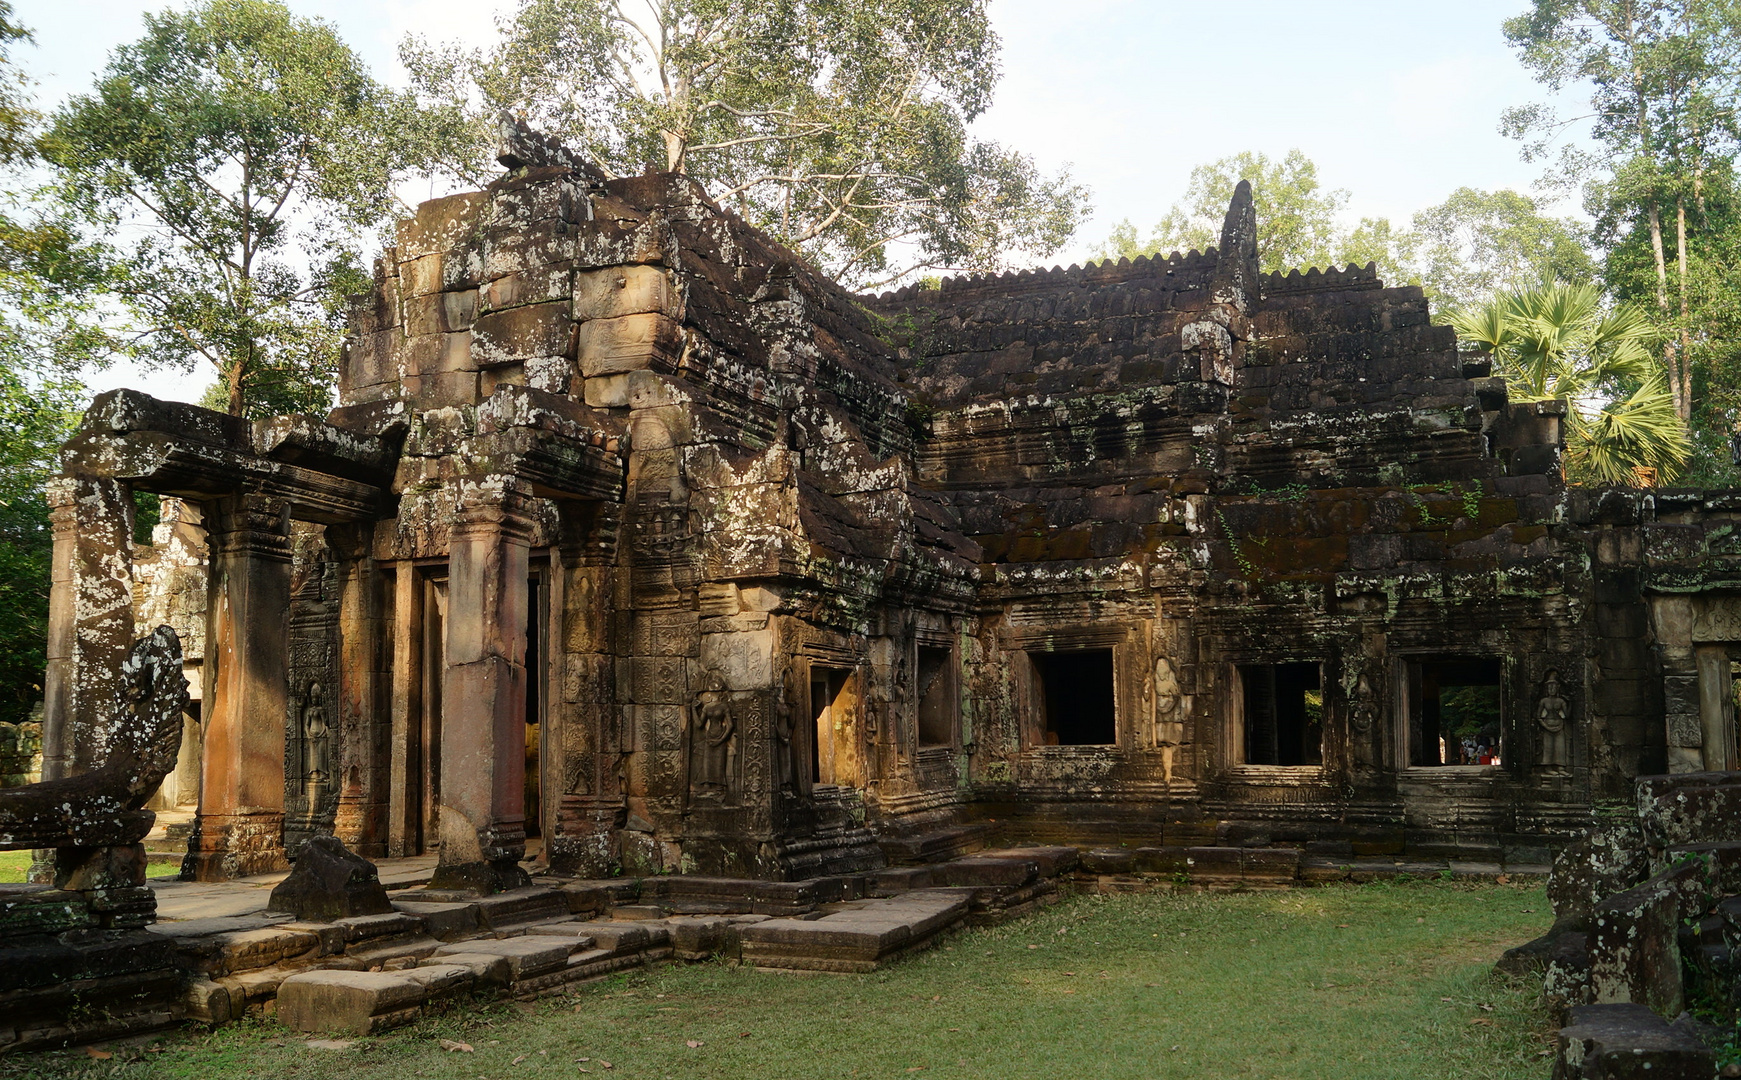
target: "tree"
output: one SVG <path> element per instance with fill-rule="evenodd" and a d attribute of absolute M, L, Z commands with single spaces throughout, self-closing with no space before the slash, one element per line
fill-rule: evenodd
<path fill-rule="evenodd" d="M 56 448 L 69 435 L 85 391 L 72 373 L 85 363 L 102 361 L 110 343 L 93 317 L 93 301 L 107 280 L 102 248 L 82 242 L 67 210 L 34 185 L 31 170 L 38 164 L 40 117 L 31 105 L 30 83 L 11 53 L 14 46 L 29 39 L 29 32 L 16 22 L 11 4 L 0 0 L 0 171 L 6 177 L 0 200 L 0 723 L 25 720 L 42 693 L 52 548 L 42 484 L 54 469 Z"/>
<path fill-rule="evenodd" d="M 379 86 L 328 24 L 295 16 L 277 0 L 210 0 L 186 10 L 145 16 L 145 36 L 116 50 L 92 94 L 72 98 L 57 114 L 45 145 L 67 196 L 96 226 L 128 238 L 115 291 L 132 321 L 126 328 L 126 345 L 149 365 L 193 369 L 201 360 L 216 370 L 230 412 L 246 415 L 325 407 L 341 334 L 340 297 L 367 287 L 358 254 L 366 234 L 393 210 L 392 183 L 423 163 L 404 131 L 418 131 L 409 99 Z"/>
<path fill-rule="evenodd" d="M 1488 192 L 1466 187 L 1457 189 L 1445 202 L 1413 215 L 1413 228 L 1421 281 L 1435 296 L 1436 314 L 1448 317 L 1452 312 L 1483 305 L 1499 292 L 1514 293 L 1553 283 L 1586 284 L 1596 279 L 1598 267 L 1584 244 L 1585 228 L 1573 219 L 1543 216 L 1537 200 L 1510 190 Z"/>
<path fill-rule="evenodd" d="M 1658 332 L 1646 311 L 1632 304 L 1603 309 L 1601 289 L 1596 284 L 1548 286 L 1498 295 L 1481 307 L 1458 312 L 1451 321 L 1462 340 L 1492 353 L 1496 371 L 1509 381 L 1512 400 L 1523 402 L 1567 398 L 1567 469 L 1570 479 L 1601 483 L 1639 483 L 1639 470 L 1650 470 L 1658 480 L 1673 479 L 1692 454 L 1687 429 L 1677 413 L 1662 370 L 1652 354 Z"/>
<path fill-rule="evenodd" d="M 1121 222 L 1098 251 L 1101 258 L 1135 257 L 1179 250 L 1204 250 L 1217 242 L 1232 194 L 1240 179 L 1250 180 L 1258 213 L 1258 249 L 1265 272 L 1373 262 L 1387 281 L 1410 281 L 1408 237 L 1382 218 L 1364 218 L 1352 232 L 1342 229 L 1336 219 L 1350 197 L 1346 189 L 1323 189 L 1314 163 L 1296 148 L 1279 161 L 1248 151 L 1194 167 L 1185 196 L 1169 210 L 1144 243 L 1129 220 Z"/>
<path fill-rule="evenodd" d="M 421 96 L 438 116 L 463 118 L 472 138 L 454 143 L 447 163 L 454 174 L 475 176 L 490 154 L 495 114 L 506 109 L 574 146 L 612 176 L 654 168 L 688 174 L 718 200 L 848 282 L 877 285 L 930 269 L 998 270 L 1018 255 L 1045 256 L 1061 248 L 1085 214 L 1087 192 L 1064 173 L 1044 177 L 1029 157 L 968 135 L 967 125 L 989 105 L 996 80 L 997 43 L 983 0 L 648 0 L 524 0 L 500 22 L 501 40 L 491 49 L 469 51 L 409 37 L 400 51 Z"/>
<path fill-rule="evenodd" d="M 1739 133 L 1735 106 L 1741 91 L 1741 3 L 1736 0 L 1534 0 L 1529 11 L 1506 22 L 1505 35 L 1540 82 L 1556 93 L 1570 86 L 1589 87 L 1589 113 L 1565 119 L 1545 104 L 1510 110 L 1501 128 L 1526 141 L 1526 159 L 1544 156 L 1556 135 L 1586 120 L 1598 149 L 1592 153 L 1566 146 L 1560 158 L 1560 181 L 1584 184 L 1587 207 L 1611 237 L 1625 233 L 1624 219 L 1639 220 L 1648 236 L 1653 263 L 1656 319 L 1662 328 L 1669 386 L 1682 420 L 1693 417 L 1694 363 L 1690 240 L 1697 231 L 1693 220 L 1705 212 L 1707 179 L 1733 156 Z M 1674 229 L 1672 253 L 1665 233 Z M 1671 283 L 1670 254 L 1677 262 Z"/>

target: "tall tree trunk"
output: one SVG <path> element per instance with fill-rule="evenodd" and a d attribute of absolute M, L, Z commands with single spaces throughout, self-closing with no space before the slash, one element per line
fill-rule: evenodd
<path fill-rule="evenodd" d="M 1687 406 L 1681 415 L 1683 420 L 1691 420 L 1691 372 L 1687 237 L 1685 195 L 1677 195 L 1677 251 L 1679 302 L 1679 350 L 1680 375 L 1683 380 L 1683 396 Z"/>
<path fill-rule="evenodd" d="M 1668 290 L 1668 279 L 1661 218 L 1658 206 L 1653 201 L 1648 208 L 1648 217 L 1656 275 L 1656 297 L 1659 310 L 1666 318 L 1670 313 Z M 1678 415 L 1684 420 L 1690 417 L 1690 406 L 1680 374 L 1677 343 L 1671 340 L 1664 343 L 1664 361 L 1668 371 L 1670 388 Z"/>

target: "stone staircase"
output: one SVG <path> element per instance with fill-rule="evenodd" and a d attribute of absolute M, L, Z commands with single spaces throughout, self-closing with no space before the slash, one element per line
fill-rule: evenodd
<path fill-rule="evenodd" d="M 300 922 L 234 901 L 227 913 L 155 923 L 149 932 L 169 941 L 186 976 L 181 1005 L 187 1018 L 215 1026 L 264 1010 L 300 1031 L 370 1033 L 410 1021 L 433 1002 L 477 992 L 530 998 L 651 962 L 734 958 L 764 969 L 866 972 L 928 945 L 952 926 L 990 924 L 1022 916 L 1059 897 L 1059 880 L 1078 865 L 1075 848 L 1024 848 L 982 853 L 938 864 L 785 882 L 680 876 L 594 881 L 541 880 L 530 887 L 482 898 L 416 887 L 391 894 L 394 911 L 324 923 Z"/>

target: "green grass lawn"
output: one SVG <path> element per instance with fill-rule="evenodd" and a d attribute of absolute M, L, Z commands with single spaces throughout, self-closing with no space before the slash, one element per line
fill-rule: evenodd
<path fill-rule="evenodd" d="M 655 967 L 534 1003 L 467 1003 L 341 1050 L 319 1049 L 269 1020 L 164 1036 L 150 1045 L 108 1045 L 109 1058 L 95 1059 L 84 1050 L 0 1061 L 0 1076 L 185 1077 L 499 1080 L 590 1076 L 778 1080 L 865 1078 L 1232 1078 L 1543 1078 L 1549 1071 L 1538 981 L 1496 979 L 1488 971 L 1501 950 L 1541 934 L 1552 921 L 1540 887 L 1417 882 L 1253 892 L 1078 896 L 1024 922 L 949 935 L 937 948 L 864 976 L 769 974 L 723 963 Z M 472 1052 L 443 1050 L 441 1040 L 467 1043 Z"/>
<path fill-rule="evenodd" d="M 31 862 L 31 853 L 27 851 L 0 852 L 0 884 L 24 882 Z M 179 873 L 179 866 L 175 864 L 154 864 L 148 866 L 147 873 L 149 877 L 165 877 L 174 876 Z"/>

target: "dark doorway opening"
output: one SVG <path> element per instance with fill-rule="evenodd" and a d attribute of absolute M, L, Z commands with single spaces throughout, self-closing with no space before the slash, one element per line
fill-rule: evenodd
<path fill-rule="evenodd" d="M 1036 677 L 1036 696 L 1044 711 L 1042 730 L 1044 745 L 1111 745 L 1117 743 L 1112 654 L 1109 649 L 1083 651 L 1030 653 Z"/>
<path fill-rule="evenodd" d="M 1410 764 L 1416 766 L 1461 765 L 1497 765 L 1501 763 L 1501 662 L 1496 658 L 1432 657 L 1410 662 L 1410 709 L 1411 719 Z"/>
<path fill-rule="evenodd" d="M 917 649 L 917 726 L 918 742 L 921 747 L 952 746 L 955 741 L 955 715 L 952 670 L 952 650 L 920 645 Z"/>
<path fill-rule="evenodd" d="M 826 785 L 857 786 L 852 742 L 855 735 L 850 696 L 847 689 L 852 671 L 813 665 L 811 669 L 810 692 L 811 732 L 810 779 L 812 783 Z"/>
<path fill-rule="evenodd" d="M 547 624 L 543 573 L 533 572 L 527 581 L 527 615 L 525 657 L 524 828 L 528 839 L 541 837 L 541 738 L 545 708 L 544 659 L 546 648 L 544 629 Z"/>
<path fill-rule="evenodd" d="M 1245 763 L 1255 765 L 1297 766 L 1322 765 L 1323 721 L 1322 665 L 1313 661 L 1240 666 L 1245 742 Z"/>

